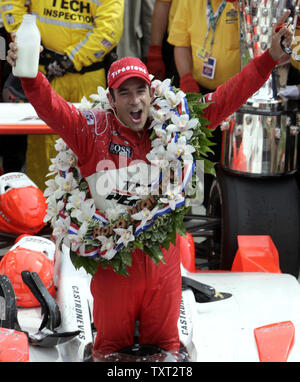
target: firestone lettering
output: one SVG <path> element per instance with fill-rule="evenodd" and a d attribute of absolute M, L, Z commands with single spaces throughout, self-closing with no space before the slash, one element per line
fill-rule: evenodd
<path fill-rule="evenodd" d="M 140 71 L 146 74 L 147 74 L 145 69 L 141 67 L 135 66 L 125 66 L 127 67 L 123 67 L 117 71 L 116 71 L 111 74 L 113 78 L 118 75 L 122 72 L 133 70 L 136 71 Z"/>

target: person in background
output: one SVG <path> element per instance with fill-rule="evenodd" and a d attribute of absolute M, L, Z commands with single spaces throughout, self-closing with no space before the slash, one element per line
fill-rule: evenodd
<path fill-rule="evenodd" d="M 153 12 L 152 20 L 151 37 L 147 61 L 147 65 L 149 72 L 155 76 L 155 78 L 162 80 L 169 78 L 173 79 L 174 86 L 179 87 L 179 79 L 174 59 L 174 47 L 168 43 L 167 39 L 178 4 L 180 0 L 156 0 Z"/>
<path fill-rule="evenodd" d="M 125 0 L 124 15 L 124 23 L 123 34 L 116 50 L 118 58 L 129 57 L 137 57 L 146 63 L 148 53 L 148 49 L 150 41 L 151 27 L 153 9 L 155 0 Z"/>
<path fill-rule="evenodd" d="M 168 42 L 174 46 L 174 53 L 175 61 L 180 80 L 179 87 L 185 92 L 207 94 L 215 89 L 241 70 L 240 55 L 240 43 L 239 14 L 235 5 L 225 0 L 201 0 L 196 2 L 192 0 L 181 0 L 178 4 L 174 18 L 169 33 Z M 216 144 L 211 148 L 214 152 L 209 154 L 208 159 L 214 162 L 220 162 L 222 134 L 220 127 L 214 131 L 212 141 Z M 214 178 L 212 175 L 205 174 L 204 183 L 204 206 L 207 206 L 210 188 Z"/>
<path fill-rule="evenodd" d="M 240 59 L 240 42 L 239 15 L 233 4 L 224 0 L 203 0 L 196 2 L 189 0 L 182 0 L 178 4 L 174 18 L 169 33 L 168 42 L 175 46 L 174 51 L 175 60 L 178 72 L 180 76 L 180 88 L 186 92 L 200 92 L 204 94 L 215 89 L 241 70 Z"/>
<path fill-rule="evenodd" d="M 105 59 L 109 59 L 109 54 L 118 43 L 122 35 L 123 27 L 124 0 L 109 0 L 80 2 L 45 0 L 31 0 L 27 7 L 24 0 L 0 0 L 0 10 L 5 28 L 10 33 L 16 32 L 25 13 L 29 12 L 36 16 L 44 50 L 40 60 L 41 70 L 51 82 L 51 86 L 67 101 L 74 103 L 81 101 L 82 97 L 97 93 L 97 89 L 99 85 L 106 87 Z M 46 176 L 49 172 L 50 159 L 56 156 L 54 145 L 59 136 L 54 135 L 29 135 L 26 162 L 26 173 L 41 190 L 45 189 Z"/>

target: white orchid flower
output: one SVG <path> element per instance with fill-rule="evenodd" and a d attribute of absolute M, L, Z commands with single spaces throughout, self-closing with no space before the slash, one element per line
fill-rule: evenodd
<path fill-rule="evenodd" d="M 116 206 L 112 208 L 108 208 L 105 212 L 105 216 L 109 221 L 111 220 L 115 220 L 122 214 L 126 212 L 125 208 L 124 208 L 120 205 L 116 205 Z"/>
<path fill-rule="evenodd" d="M 56 151 L 60 152 L 61 151 L 66 151 L 68 148 L 67 144 L 65 142 L 62 138 L 58 138 L 60 139 L 57 139 L 55 144 L 54 146 L 56 150 Z"/>
<path fill-rule="evenodd" d="M 195 148 L 192 146 L 187 144 L 186 137 L 184 136 L 180 136 L 177 142 L 172 142 L 168 144 L 167 149 L 169 155 L 169 159 L 171 160 L 176 159 L 180 157 L 184 160 L 188 160 L 193 161 L 193 158 L 192 153 L 195 152 Z"/>
<path fill-rule="evenodd" d="M 168 166 L 169 162 L 168 157 L 168 153 L 163 146 L 159 146 L 158 144 L 158 146 L 152 149 L 146 156 L 146 157 L 151 163 L 151 167 L 153 164 L 153 166 L 161 168 Z"/>
<path fill-rule="evenodd" d="M 157 206 L 150 210 L 146 208 L 145 208 L 139 212 L 130 216 L 136 220 L 140 220 L 141 222 L 141 226 L 140 224 L 139 228 L 145 227 L 144 226 L 146 223 L 151 221 L 156 213 L 159 207 Z"/>
<path fill-rule="evenodd" d="M 173 210 L 177 209 L 176 208 L 176 203 L 181 202 L 184 198 L 182 195 L 181 189 L 179 188 L 175 188 L 174 190 L 170 190 L 166 191 L 165 196 L 158 200 L 165 204 L 169 204 L 170 208 Z"/>
<path fill-rule="evenodd" d="M 152 128 L 156 126 L 162 127 L 166 121 L 170 118 L 170 112 L 169 108 L 165 107 L 162 105 L 157 101 L 154 103 L 157 104 L 158 102 L 159 109 L 157 109 L 154 107 L 151 108 L 150 111 L 149 115 L 153 120 L 150 126 L 150 128 Z"/>
<path fill-rule="evenodd" d="M 102 252 L 107 252 L 103 255 L 100 256 L 109 261 L 110 260 L 114 257 L 117 252 L 115 249 L 115 245 L 114 240 L 112 236 L 108 238 L 104 236 L 98 236 L 97 238 L 101 243 L 102 244 L 100 250 Z"/>
<path fill-rule="evenodd" d="M 64 194 L 69 193 L 78 188 L 78 184 L 76 180 L 71 172 L 70 172 L 64 177 L 57 177 L 56 181 L 59 187 L 59 190 L 56 191 L 56 195 L 61 198 Z"/>
<path fill-rule="evenodd" d="M 118 236 L 120 236 L 117 242 L 117 244 L 123 244 L 126 248 L 130 241 L 134 241 L 135 239 L 135 238 L 132 231 L 133 229 L 133 227 L 131 226 L 127 229 L 120 228 L 114 229 L 114 230 Z"/>
<path fill-rule="evenodd" d="M 57 157 L 59 168 L 61 171 L 68 171 L 70 168 L 75 166 L 77 162 L 77 159 L 75 155 L 71 150 L 66 150 L 68 151 L 60 151 Z"/>
<path fill-rule="evenodd" d="M 161 125 L 165 123 L 165 121 L 169 120 L 174 112 L 171 108 L 170 110 L 170 105 L 168 101 L 164 98 L 157 97 L 159 98 L 154 98 L 154 99 L 151 104 L 151 107 L 149 113 L 149 117 L 153 119 L 152 123 L 150 127 L 151 128 L 156 125 Z"/>
<path fill-rule="evenodd" d="M 180 91 L 176 93 L 171 90 L 170 90 L 165 93 L 166 102 L 167 101 L 172 109 L 173 109 L 179 105 L 181 103 L 185 96 L 185 93 L 181 91 Z"/>
<path fill-rule="evenodd" d="M 178 132 L 182 134 L 186 137 L 187 140 L 190 140 L 193 134 L 193 129 L 197 126 L 199 122 L 197 118 L 190 119 L 188 115 L 186 114 L 185 114 L 178 116 L 174 114 L 175 115 L 172 115 L 171 119 L 173 123 L 167 126 L 167 131 L 170 133 L 174 133 Z"/>
<path fill-rule="evenodd" d="M 73 209 L 80 209 L 81 207 L 82 202 L 84 202 L 86 195 L 84 191 L 79 191 L 78 189 L 74 189 L 76 190 L 71 191 L 71 195 L 69 196 L 68 201 L 66 205 L 66 209 L 68 210 Z"/>
<path fill-rule="evenodd" d="M 171 80 L 169 79 L 165 79 L 164 81 L 154 80 L 151 85 L 152 88 L 154 88 L 155 94 L 156 96 L 163 97 L 165 96 L 165 93 L 169 91 L 171 84 Z"/>
<path fill-rule="evenodd" d="M 55 199 L 52 199 L 48 198 L 47 200 L 47 204 L 48 203 L 46 216 L 44 218 L 44 222 L 52 221 L 53 224 L 57 219 L 59 214 L 59 213 L 64 207 L 64 202 L 62 201 L 58 201 L 60 202 L 56 203 Z"/>
<path fill-rule="evenodd" d="M 164 126 L 155 126 L 154 129 L 157 136 L 157 138 L 152 141 L 152 147 L 162 146 L 166 146 L 171 139 L 172 137 L 171 133 L 165 128 L 162 127 Z"/>
<path fill-rule="evenodd" d="M 88 222 L 83 222 L 83 223 L 80 227 L 76 235 L 72 234 L 68 234 L 64 239 L 64 244 L 66 244 L 72 251 L 77 252 L 79 251 L 79 256 L 84 256 L 85 252 L 85 236 L 87 232 L 88 228 Z"/>
<path fill-rule="evenodd" d="M 152 88 L 155 92 L 157 88 L 161 85 L 162 81 L 157 79 L 154 79 L 151 83 L 151 90 Z"/>
<path fill-rule="evenodd" d="M 95 204 L 93 199 L 89 199 L 84 201 L 81 203 L 80 209 L 76 209 L 72 210 L 71 214 L 72 215 L 70 216 L 75 218 L 82 223 L 85 221 L 89 221 L 93 216 L 95 214 L 96 210 Z"/>
<path fill-rule="evenodd" d="M 68 151 L 60 151 L 56 157 L 55 159 L 51 158 L 51 164 L 49 167 L 50 173 L 46 176 L 51 175 L 52 175 L 61 171 L 67 172 L 70 168 L 75 166 L 77 161 L 75 154 L 70 150 L 66 150 Z"/>
<path fill-rule="evenodd" d="M 131 200 L 146 199 L 149 195 L 150 191 L 148 186 L 140 186 L 135 188 L 135 195 L 132 194 L 128 199 Z"/>
<path fill-rule="evenodd" d="M 46 197 L 51 196 L 59 189 L 59 185 L 57 184 L 56 180 L 52 178 L 52 179 L 47 180 L 45 183 L 47 187 L 44 192 L 44 196 Z"/>
<path fill-rule="evenodd" d="M 53 231 L 52 233 L 56 240 L 56 243 L 59 244 L 64 237 L 68 234 L 68 228 L 69 230 L 71 220 L 69 216 L 65 219 L 57 219 L 53 225 Z"/>
<path fill-rule="evenodd" d="M 46 200 L 47 205 L 49 208 L 49 205 L 55 205 L 57 204 L 57 200 L 55 196 L 55 194 L 51 194 Z"/>
<path fill-rule="evenodd" d="M 97 106 L 96 104 L 95 108 L 106 109 L 104 110 L 111 108 L 111 107 L 108 100 L 107 95 L 109 91 L 108 89 L 104 89 L 103 87 L 99 86 L 98 86 L 97 90 L 97 94 L 94 94 L 90 95 L 90 98 L 95 102 L 97 102 Z"/>
<path fill-rule="evenodd" d="M 60 169 L 59 168 L 59 163 L 57 159 L 57 157 L 53 158 L 50 158 L 50 161 L 51 163 L 49 167 L 49 171 L 51 171 L 45 176 L 51 176 L 51 175 L 59 173 Z"/>
<path fill-rule="evenodd" d="M 88 101 L 86 97 L 84 96 L 83 96 L 79 105 L 78 106 L 79 110 L 82 111 L 87 111 L 91 109 L 92 107 L 92 103 Z"/>

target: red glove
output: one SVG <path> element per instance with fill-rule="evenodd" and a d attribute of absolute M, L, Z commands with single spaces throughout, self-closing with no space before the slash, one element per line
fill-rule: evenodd
<path fill-rule="evenodd" d="M 147 60 L 147 66 L 149 73 L 150 74 L 154 75 L 154 77 L 158 79 L 163 80 L 165 79 L 166 71 L 166 70 L 162 55 L 162 47 L 157 45 L 150 45 L 149 48 Z"/>
<path fill-rule="evenodd" d="M 200 89 L 198 84 L 193 77 L 192 73 L 190 72 L 180 78 L 180 89 L 186 93 L 200 93 Z"/>

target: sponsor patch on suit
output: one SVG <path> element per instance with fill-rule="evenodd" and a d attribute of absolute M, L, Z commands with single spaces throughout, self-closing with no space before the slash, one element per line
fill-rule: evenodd
<path fill-rule="evenodd" d="M 118 155 L 124 156 L 130 158 L 131 158 L 132 154 L 132 148 L 129 146 L 122 145 L 117 143 L 111 142 L 109 148 L 109 152 L 113 154 Z"/>

